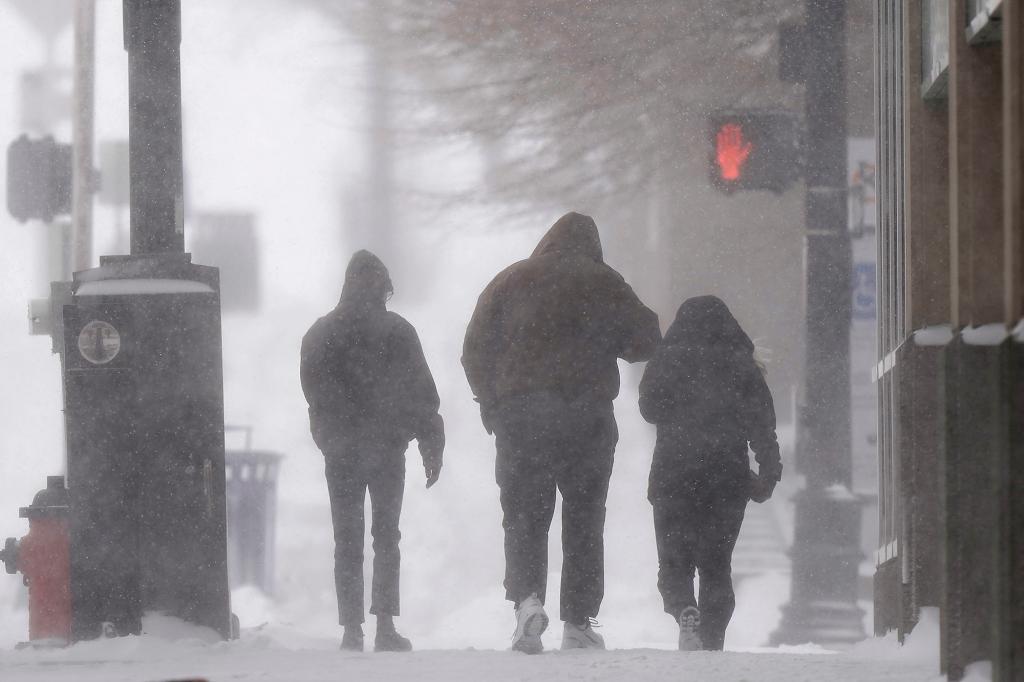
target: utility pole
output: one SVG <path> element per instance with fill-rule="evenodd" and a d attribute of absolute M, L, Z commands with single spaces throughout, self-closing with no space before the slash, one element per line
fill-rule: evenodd
<path fill-rule="evenodd" d="M 43 40 L 45 47 L 45 61 L 41 66 L 24 72 L 21 79 L 21 127 L 25 133 L 47 136 L 53 134 L 55 129 L 70 113 L 64 86 L 66 72 L 54 63 L 55 42 L 73 18 L 67 0 L 8 0 Z M 34 250 L 37 261 L 32 286 L 32 296 L 49 296 L 50 282 L 65 279 L 69 272 L 68 223 L 62 219 L 46 221 L 41 229 L 34 230 L 35 239 Z M 45 301 L 40 298 L 30 303 L 34 310 L 46 308 Z M 31 333 L 47 333 L 38 330 Z"/>
<path fill-rule="evenodd" d="M 772 636 L 773 643 L 795 644 L 811 641 L 823 644 L 853 642 L 864 638 L 862 610 L 857 606 L 858 589 L 860 502 L 852 493 L 851 410 L 850 388 L 851 246 L 847 215 L 847 118 L 844 56 L 845 46 L 846 0 L 806 0 L 806 24 L 802 33 L 802 65 L 805 85 L 806 117 L 806 353 L 804 394 L 798 426 L 797 471 L 805 477 L 805 487 L 796 497 L 791 594 L 778 630 Z"/>
<path fill-rule="evenodd" d="M 387 23 L 389 19 L 389 7 L 386 0 L 379 0 L 374 3 L 373 15 L 375 38 L 368 55 L 368 75 L 370 82 L 370 94 L 369 111 L 370 118 L 369 173 L 369 192 L 370 202 L 367 227 L 370 231 L 369 240 L 385 260 L 393 254 L 394 204 L 395 167 L 394 158 L 392 85 L 391 78 L 392 60 Z"/>
<path fill-rule="evenodd" d="M 93 199 L 94 93 L 95 41 L 95 0 L 76 0 L 74 11 L 74 73 L 72 119 L 73 159 L 71 271 L 82 271 L 92 266 L 92 203 Z"/>
<path fill-rule="evenodd" d="M 390 12 L 388 0 L 375 0 L 368 8 L 371 29 L 370 38 L 366 45 L 366 78 L 368 97 L 366 104 L 366 148 L 367 152 L 364 178 L 358 189 L 346 198 L 348 209 L 343 234 L 343 247 L 350 252 L 362 248 L 369 249 L 385 260 L 394 274 L 399 268 L 394 259 L 400 258 L 400 250 L 394 248 L 395 223 L 396 217 L 394 136 L 393 131 L 392 52 L 387 24 Z"/>

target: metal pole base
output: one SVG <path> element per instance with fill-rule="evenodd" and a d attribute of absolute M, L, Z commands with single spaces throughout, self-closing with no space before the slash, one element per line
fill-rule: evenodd
<path fill-rule="evenodd" d="M 857 606 L 859 565 L 862 558 L 859 542 L 861 501 L 844 486 L 813 484 L 795 495 L 795 519 L 794 542 L 790 552 L 792 559 L 792 587 L 789 604 L 783 607 L 783 617 L 779 628 L 771 637 L 771 644 L 802 644 L 810 642 L 822 645 L 837 645 L 848 644 L 865 639 L 864 610 Z"/>
<path fill-rule="evenodd" d="M 817 601 L 802 603 L 792 603 L 784 607 L 782 620 L 778 629 L 772 634 L 770 642 L 773 647 L 781 644 L 794 645 L 812 642 L 822 646 L 853 644 L 865 638 L 864 623 L 865 611 L 854 604 L 840 602 Z"/>

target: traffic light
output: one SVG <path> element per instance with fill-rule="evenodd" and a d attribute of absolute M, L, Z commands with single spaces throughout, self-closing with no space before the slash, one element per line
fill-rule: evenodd
<path fill-rule="evenodd" d="M 57 143 L 49 136 L 34 141 L 23 134 L 9 145 L 7 155 L 7 207 L 10 214 L 21 223 L 34 218 L 49 222 L 57 215 L 70 213 L 72 196 L 72 147 L 68 144 Z"/>
<path fill-rule="evenodd" d="M 780 193 L 789 187 L 799 175 L 799 150 L 796 118 L 789 112 L 746 109 L 714 112 L 710 117 L 710 175 L 713 186 L 726 193 L 741 190 L 766 190 Z"/>

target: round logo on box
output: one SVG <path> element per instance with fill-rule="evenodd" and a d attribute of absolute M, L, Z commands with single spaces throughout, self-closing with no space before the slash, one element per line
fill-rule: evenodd
<path fill-rule="evenodd" d="M 121 340 L 119 332 L 109 323 L 97 320 L 93 320 L 86 324 L 80 333 L 78 339 L 78 347 L 82 356 L 91 363 L 99 365 L 106 364 L 113 360 L 118 354 L 121 348 Z"/>

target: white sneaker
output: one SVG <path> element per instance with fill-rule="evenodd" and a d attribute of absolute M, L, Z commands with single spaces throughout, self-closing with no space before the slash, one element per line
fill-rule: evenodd
<path fill-rule="evenodd" d="M 573 649 L 592 649 L 605 650 L 605 643 L 603 637 L 593 630 L 595 623 L 594 619 L 589 619 L 583 624 L 574 624 L 569 622 L 565 622 L 561 647 L 562 650 Z"/>
<path fill-rule="evenodd" d="M 700 623 L 700 612 L 695 606 L 689 606 L 684 609 L 680 615 L 679 620 L 679 630 L 678 649 L 681 651 L 698 651 L 703 649 L 703 644 L 698 631 Z"/>
<path fill-rule="evenodd" d="M 543 645 L 541 639 L 541 635 L 547 627 L 549 620 L 539 599 L 536 594 L 532 594 L 520 603 L 516 610 L 516 628 L 513 636 L 512 649 L 529 654 L 540 654 L 543 650 Z"/>

